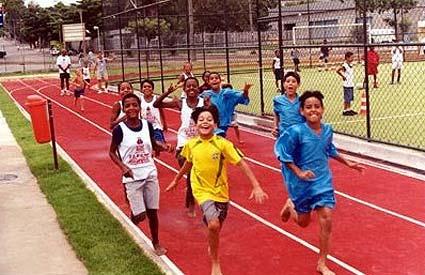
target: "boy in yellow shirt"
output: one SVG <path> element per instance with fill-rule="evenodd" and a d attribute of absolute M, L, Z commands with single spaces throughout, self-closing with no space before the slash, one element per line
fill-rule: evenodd
<path fill-rule="evenodd" d="M 199 136 L 188 141 L 184 146 L 181 155 L 187 160 L 179 172 L 167 188 L 166 191 L 173 190 L 177 185 L 179 180 L 191 169 L 191 184 L 194 197 L 199 204 L 203 213 L 203 219 L 207 226 L 208 230 L 209 253 L 212 261 L 212 275 L 221 275 L 221 271 L 218 254 L 219 236 L 223 221 L 226 218 L 229 200 L 229 189 L 226 168 L 227 163 L 239 166 L 242 171 L 248 178 L 253 188 L 249 199 L 254 198 L 256 202 L 263 203 L 268 197 L 259 184 L 252 171 L 244 160 L 241 152 L 229 141 L 213 133 L 218 123 L 218 112 L 216 107 L 212 105 L 197 108 L 192 114 L 192 119 L 195 121 Z"/>

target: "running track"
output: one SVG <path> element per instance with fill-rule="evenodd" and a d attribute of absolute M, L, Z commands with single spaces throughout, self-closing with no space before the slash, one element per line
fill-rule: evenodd
<path fill-rule="evenodd" d="M 339 274 L 425 274 L 425 181 L 369 165 L 363 176 L 344 167 L 337 162 L 331 161 L 337 195 L 337 207 L 333 216 L 333 230 L 330 267 Z M 291 223 L 281 224 L 278 214 L 286 196 L 282 183 L 279 165 L 273 155 L 273 139 L 242 128 L 242 137 L 246 143 L 239 147 L 248 158 L 251 166 L 270 198 L 264 205 L 258 205 L 248 200 L 250 188 L 245 177 L 234 167 L 229 169 L 231 188 L 232 206 L 221 234 L 220 254 L 224 274 L 315 274 L 315 266 L 317 258 L 318 230 L 317 220 L 315 216 L 310 227 L 302 229 Z M 89 93 L 85 113 L 80 113 L 73 106 L 73 97 L 59 97 L 58 81 L 49 79 L 5 81 L 1 82 L 14 99 L 25 108 L 25 98 L 32 93 L 52 99 L 58 143 L 128 216 L 129 212 L 120 182 L 120 173 L 108 156 L 110 137 L 108 126 L 112 103 L 117 100 L 116 95 Z M 184 181 L 174 193 L 161 192 L 160 229 L 161 243 L 169 249 L 168 256 L 185 274 L 209 274 L 210 267 L 207 249 L 205 229 L 200 220 L 200 212 L 194 220 L 185 216 L 184 209 Z M 161 189 L 168 185 L 178 167 L 173 154 L 162 153 L 158 167 Z M 169 130 L 166 134 L 168 141 L 174 142 L 176 138 L 175 131 L 179 125 L 179 115 L 175 111 L 167 110 L 166 114 Z M 149 234 L 147 227 L 143 224 L 140 229 Z M 230 139 L 234 140 L 231 128 Z"/>

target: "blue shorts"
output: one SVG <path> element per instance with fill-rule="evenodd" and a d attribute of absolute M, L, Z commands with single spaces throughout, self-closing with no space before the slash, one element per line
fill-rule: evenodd
<path fill-rule="evenodd" d="M 344 103 L 351 103 L 354 99 L 354 87 L 343 87 L 344 95 Z"/>
<path fill-rule="evenodd" d="M 160 142 L 165 143 L 165 138 L 162 130 L 160 129 L 154 129 L 153 135 L 154 133 L 154 138 L 155 140 Z"/>
<path fill-rule="evenodd" d="M 328 191 L 324 193 L 322 193 L 312 197 L 306 197 L 300 198 L 296 200 L 292 200 L 295 206 L 295 210 L 299 213 L 310 213 L 311 211 L 321 207 L 334 208 L 336 202 L 335 197 L 333 189 L 332 191 Z"/>

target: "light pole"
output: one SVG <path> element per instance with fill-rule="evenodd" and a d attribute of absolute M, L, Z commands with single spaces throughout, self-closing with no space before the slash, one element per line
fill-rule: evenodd
<path fill-rule="evenodd" d="M 100 28 L 97 26 L 93 26 L 93 29 L 97 31 L 97 49 L 98 51 L 102 50 L 100 48 Z"/>

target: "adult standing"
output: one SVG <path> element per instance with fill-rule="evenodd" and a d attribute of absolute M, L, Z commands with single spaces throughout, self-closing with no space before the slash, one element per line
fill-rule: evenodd
<path fill-rule="evenodd" d="M 66 49 L 62 49 L 61 53 L 62 54 L 57 57 L 56 64 L 58 66 L 59 70 L 59 75 L 61 83 L 61 91 L 60 95 L 62 96 L 66 94 L 71 94 L 69 90 L 70 69 L 71 67 L 71 60 L 67 53 Z"/>

